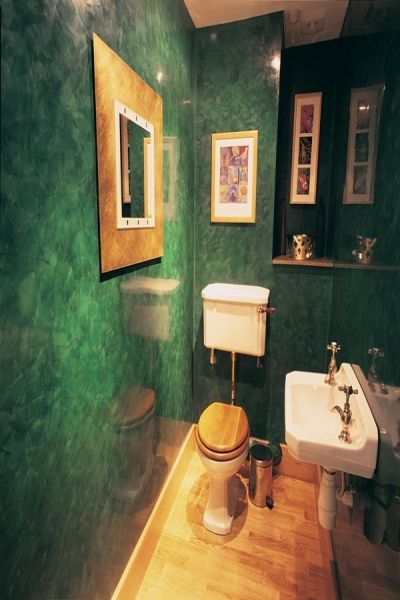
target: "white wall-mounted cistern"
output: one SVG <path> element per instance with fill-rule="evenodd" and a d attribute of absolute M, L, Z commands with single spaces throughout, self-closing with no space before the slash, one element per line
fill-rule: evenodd
<path fill-rule="evenodd" d="M 275 308 L 268 308 L 270 290 L 263 287 L 237 284 L 213 283 L 208 285 L 202 290 L 204 325 L 204 346 L 210 349 L 210 363 L 214 365 L 217 361 L 215 350 L 231 352 L 232 370 L 231 400 L 233 404 L 236 398 L 235 371 L 236 357 L 238 353 L 257 357 L 257 366 L 261 367 L 261 358 L 265 353 L 266 325 L 266 317 L 268 313 L 275 312 Z"/>

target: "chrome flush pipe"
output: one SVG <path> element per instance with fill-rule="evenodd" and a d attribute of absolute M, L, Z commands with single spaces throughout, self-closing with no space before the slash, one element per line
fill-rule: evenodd
<path fill-rule="evenodd" d="M 212 347 L 210 354 L 210 363 L 211 365 L 215 365 L 217 362 L 217 358 L 215 353 L 215 349 L 213 348 Z"/>
<path fill-rule="evenodd" d="M 236 356 L 236 352 L 231 352 L 231 404 L 233 405 L 235 404 L 236 396 L 236 391 L 235 374 Z"/>

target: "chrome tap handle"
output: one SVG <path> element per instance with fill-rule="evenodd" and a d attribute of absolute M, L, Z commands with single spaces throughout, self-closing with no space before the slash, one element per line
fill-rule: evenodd
<path fill-rule="evenodd" d="M 335 355 L 341 348 L 340 344 L 336 342 L 332 341 L 331 343 L 327 345 L 327 349 L 332 351 L 328 368 L 328 372 L 324 380 L 324 382 L 330 385 L 335 385 L 335 376 L 337 372 L 337 368 Z"/>
<path fill-rule="evenodd" d="M 327 349 L 332 351 L 333 355 L 341 350 L 341 347 L 339 343 L 332 341 L 331 343 L 327 345 Z"/>
<path fill-rule="evenodd" d="M 372 347 L 368 349 L 368 354 L 372 356 L 374 361 L 377 357 L 384 357 L 384 353 L 380 348 L 376 347 Z"/>
<path fill-rule="evenodd" d="M 338 390 L 344 392 L 346 396 L 346 403 L 349 403 L 349 399 L 352 394 L 358 395 L 358 391 L 357 389 L 353 389 L 351 385 L 344 385 L 338 387 Z"/>
<path fill-rule="evenodd" d="M 372 356 L 372 359 L 367 378 L 370 383 L 371 384 L 375 383 L 379 383 L 379 379 L 376 368 L 376 362 L 377 358 L 384 358 L 384 352 L 380 348 L 376 347 L 372 347 L 368 349 L 368 354 Z"/>
<path fill-rule="evenodd" d="M 263 313 L 272 314 L 276 312 L 277 310 L 277 309 L 273 307 L 259 306 L 256 309 L 258 313 Z"/>
<path fill-rule="evenodd" d="M 349 396 L 353 394 L 358 394 L 358 390 L 351 387 L 353 386 L 350 385 L 344 385 L 338 387 L 339 391 L 343 391 L 346 395 L 347 396 Z"/>

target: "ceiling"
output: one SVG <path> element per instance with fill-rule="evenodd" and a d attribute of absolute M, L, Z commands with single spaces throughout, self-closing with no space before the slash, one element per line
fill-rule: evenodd
<path fill-rule="evenodd" d="M 296 46 L 338 38 L 342 35 L 358 35 L 400 28 L 400 0 L 219 0 L 184 0 L 194 24 L 198 28 L 236 21 L 280 11 L 284 11 L 284 27 L 285 47 Z"/>

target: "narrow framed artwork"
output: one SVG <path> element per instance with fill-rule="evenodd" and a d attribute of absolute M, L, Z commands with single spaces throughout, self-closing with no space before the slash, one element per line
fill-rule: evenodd
<path fill-rule="evenodd" d="M 317 91 L 316 93 L 296 94 L 295 97 L 293 135 L 290 199 L 290 204 L 316 204 L 316 199 L 319 141 L 322 93 Z"/>
<path fill-rule="evenodd" d="M 347 159 L 346 176 L 343 197 L 343 204 L 372 204 L 374 200 L 374 182 L 379 120 L 383 91 L 383 85 L 362 88 L 355 88 L 351 90 Z"/>
<path fill-rule="evenodd" d="M 249 131 L 229 132 L 212 134 L 212 167 L 211 190 L 211 222 L 221 222 L 254 223 L 256 219 L 256 199 L 257 165 L 258 131 Z"/>

